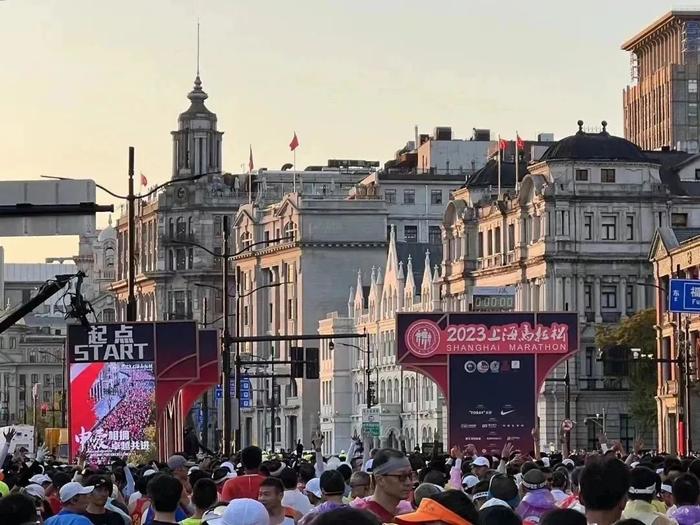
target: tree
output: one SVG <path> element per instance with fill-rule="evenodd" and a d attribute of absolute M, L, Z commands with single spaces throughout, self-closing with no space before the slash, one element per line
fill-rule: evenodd
<path fill-rule="evenodd" d="M 650 358 L 656 358 L 656 335 L 654 327 L 656 320 L 656 313 L 654 309 L 648 309 L 636 313 L 620 322 L 617 326 L 609 327 L 598 327 L 596 337 L 596 345 L 603 350 L 615 346 L 620 346 L 629 349 L 638 347 L 641 351 L 640 358 L 629 363 L 629 382 L 631 391 L 630 408 L 630 415 L 638 434 L 645 434 L 651 431 L 656 426 L 657 414 L 656 400 L 657 374 L 657 365 Z M 628 352 L 628 359 L 632 360 L 632 354 Z"/>

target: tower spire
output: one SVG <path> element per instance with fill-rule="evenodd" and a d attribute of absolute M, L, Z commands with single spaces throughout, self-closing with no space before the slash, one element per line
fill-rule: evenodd
<path fill-rule="evenodd" d="M 200 74 L 200 21 L 198 17 L 197 22 L 197 39 L 196 62 L 196 77 L 199 78 Z"/>

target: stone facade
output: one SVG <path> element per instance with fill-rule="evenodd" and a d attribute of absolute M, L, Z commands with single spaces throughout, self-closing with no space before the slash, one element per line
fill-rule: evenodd
<path fill-rule="evenodd" d="M 417 373 L 403 370 L 396 362 L 396 312 L 426 311 L 440 310 L 439 281 L 440 245 L 398 243 L 392 224 L 384 268 L 373 268 L 369 274 L 358 270 L 355 286 L 351 291 L 347 306 L 347 315 L 342 317 L 335 311 L 319 322 L 319 333 L 326 335 L 346 333 L 369 334 L 369 349 L 365 348 L 365 340 L 334 340 L 332 351 L 327 340 L 321 343 L 321 431 L 324 436 L 325 453 L 336 453 L 348 447 L 352 434 L 361 434 L 361 424 L 369 413 L 380 425 L 380 436 L 370 446 L 388 446 L 398 448 L 402 438 L 407 449 L 433 442 L 436 432 L 439 440 L 446 439 L 446 415 L 444 398 L 433 381 Z M 366 393 L 368 380 L 372 382 L 375 399 L 375 405 L 367 412 Z"/>
<path fill-rule="evenodd" d="M 581 121 L 579 132 L 553 145 L 538 162 L 530 164 L 516 191 L 513 177 L 502 197 L 468 183 L 454 195 L 445 212 L 442 275 L 443 310 L 469 311 L 474 286 L 512 286 L 516 288 L 516 311 L 576 311 L 579 315 L 580 351 L 569 363 L 572 390 L 570 396 L 571 418 L 578 423 L 572 435 L 572 448 L 593 448 L 602 423 L 611 439 L 620 439 L 628 449 L 635 435 L 628 409 L 629 389 L 628 378 L 611 375 L 596 357 L 595 335 L 597 326 L 615 323 L 636 311 L 654 306 L 652 269 L 648 263 L 648 249 L 657 226 L 667 224 L 685 210 L 685 220 L 700 224 L 692 210 L 698 201 L 693 187 L 687 186 L 679 175 L 682 162 L 694 164 L 696 158 L 682 153 L 682 161 L 669 153 L 644 153 L 630 143 L 605 133 L 583 133 Z M 565 412 L 564 384 L 548 381 L 541 394 L 539 404 L 542 447 L 558 446 L 558 429 Z M 553 371 L 552 378 L 564 378 L 564 364 Z"/>
<path fill-rule="evenodd" d="M 670 278 L 700 279 L 700 228 L 660 227 L 656 233 L 649 253 L 653 265 L 657 299 L 657 358 L 667 361 L 658 363 L 657 405 L 659 449 L 673 453 L 679 450 L 677 438 L 678 417 L 681 412 L 679 390 L 681 386 L 679 365 L 668 361 L 678 359 L 680 348 L 684 347 L 689 350 L 689 355 L 686 359 L 690 366 L 690 373 L 688 377 L 691 387 L 688 391 L 690 395 L 690 412 L 687 416 L 686 424 L 692 440 L 697 443 L 700 438 L 700 395 L 698 395 L 698 346 L 700 342 L 700 319 L 697 315 L 687 314 L 674 314 L 668 311 L 668 295 Z M 686 332 L 688 337 L 686 346 Z"/>
<path fill-rule="evenodd" d="M 382 262 L 386 246 L 385 236 L 387 211 L 382 200 L 355 201 L 326 195 L 301 195 L 293 192 L 278 203 L 262 208 L 254 205 L 242 205 L 236 218 L 234 236 L 238 252 L 251 247 L 233 260 L 239 286 L 236 309 L 239 313 L 236 331 L 243 335 L 288 335 L 317 333 L 319 320 L 326 312 L 343 308 L 347 299 L 347 287 L 340 284 L 342 277 L 360 266 L 366 270 Z M 258 379 L 253 381 L 254 407 L 242 411 L 242 444 L 293 448 L 299 438 L 308 446 L 314 431 L 318 430 L 319 404 L 319 380 L 285 381 L 287 388 L 280 388 L 281 380 Z M 289 361 L 291 342 L 243 344 L 241 350 L 244 359 L 256 358 Z M 289 365 L 267 365 L 256 370 L 267 372 L 288 373 Z M 271 419 L 276 429 L 274 443 L 270 442 Z M 308 342 L 304 346 L 318 348 L 318 342 Z"/>

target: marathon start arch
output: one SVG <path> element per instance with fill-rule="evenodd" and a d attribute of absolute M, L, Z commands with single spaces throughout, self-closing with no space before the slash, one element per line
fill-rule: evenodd
<path fill-rule="evenodd" d="M 474 444 L 479 451 L 487 452 L 502 448 L 506 441 L 512 441 L 516 449 L 529 451 L 531 447 L 531 431 L 537 420 L 537 399 L 544 380 L 554 367 L 577 351 L 579 342 L 578 317 L 574 312 L 460 312 L 456 313 L 397 313 L 397 360 L 402 366 L 430 377 L 443 391 L 447 400 L 449 443 L 459 445 Z"/>

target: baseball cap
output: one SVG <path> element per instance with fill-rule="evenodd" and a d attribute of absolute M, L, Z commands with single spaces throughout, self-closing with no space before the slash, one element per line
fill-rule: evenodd
<path fill-rule="evenodd" d="M 220 468 L 224 468 L 228 469 L 231 473 L 235 473 L 236 472 L 236 468 L 234 466 L 230 461 L 226 461 L 226 462 L 221 463 Z"/>
<path fill-rule="evenodd" d="M 546 480 L 545 476 L 543 472 L 537 469 L 532 469 L 525 473 L 522 478 L 522 486 L 528 489 L 533 490 L 541 489 L 546 487 Z"/>
<path fill-rule="evenodd" d="M 470 489 L 477 484 L 479 480 L 476 476 L 472 475 L 466 475 L 462 480 L 462 484 L 465 489 Z"/>
<path fill-rule="evenodd" d="M 149 476 L 153 475 L 157 473 L 157 471 L 153 469 L 147 469 L 147 470 L 143 472 L 142 477 L 145 478 Z"/>
<path fill-rule="evenodd" d="M 265 507 L 259 502 L 255 500 L 246 498 L 239 498 L 231 501 L 226 507 L 221 516 L 212 518 L 206 517 L 206 523 L 210 525 L 269 525 L 269 514 Z"/>
<path fill-rule="evenodd" d="M 305 487 L 306 492 L 314 495 L 318 498 L 322 498 L 322 493 L 320 485 L 320 478 L 313 478 L 306 483 L 306 489 Z"/>
<path fill-rule="evenodd" d="M 569 467 L 573 469 L 575 466 L 575 464 L 573 460 L 569 458 L 567 458 L 562 461 L 562 465 Z"/>
<path fill-rule="evenodd" d="M 490 463 L 487 458 L 483 457 L 478 457 L 473 460 L 471 464 L 472 466 L 481 467 L 490 467 Z"/>
<path fill-rule="evenodd" d="M 438 522 L 450 525 L 470 525 L 470 522 L 460 516 L 439 503 L 429 498 L 424 498 L 421 502 L 417 510 L 411 513 L 399 515 L 395 519 L 395 523 L 402 525 L 406 525 L 415 523 Z"/>
<path fill-rule="evenodd" d="M 35 474 L 29 479 L 30 483 L 40 485 L 44 483 L 52 483 L 51 479 L 48 475 L 44 474 Z"/>
<path fill-rule="evenodd" d="M 73 497 L 84 494 L 90 494 L 94 491 L 94 486 L 87 486 L 83 487 L 80 483 L 76 482 L 69 482 L 60 488 L 59 495 L 60 501 L 64 503 L 72 499 Z"/>
<path fill-rule="evenodd" d="M 419 505 L 424 498 L 428 498 L 437 494 L 443 492 L 443 488 L 438 485 L 424 482 L 419 485 L 416 488 L 414 492 L 414 501 Z"/>
<path fill-rule="evenodd" d="M 167 463 L 168 468 L 172 470 L 194 466 L 194 463 L 188 461 L 184 456 L 180 455 L 173 455 L 168 458 Z"/>
<path fill-rule="evenodd" d="M 212 480 L 217 484 L 221 483 L 229 479 L 235 478 L 237 474 L 230 472 L 226 467 L 220 467 L 215 470 L 212 475 Z"/>
<path fill-rule="evenodd" d="M 43 499 L 45 496 L 45 489 L 38 484 L 33 483 L 28 485 L 24 488 L 24 492 L 29 495 L 32 496 Z"/>

